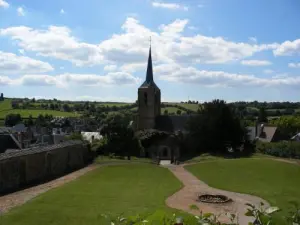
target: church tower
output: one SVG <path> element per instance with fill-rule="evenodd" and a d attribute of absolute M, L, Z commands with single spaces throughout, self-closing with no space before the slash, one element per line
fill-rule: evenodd
<path fill-rule="evenodd" d="M 156 117 L 160 115 L 161 111 L 161 94 L 160 90 L 155 83 L 153 77 L 152 57 L 151 54 L 151 47 L 150 45 L 148 60 L 147 70 L 146 75 L 146 79 L 143 84 L 139 87 L 138 92 L 138 111 L 137 126 L 138 130 L 146 129 L 150 129 L 155 127 L 155 123 Z"/>

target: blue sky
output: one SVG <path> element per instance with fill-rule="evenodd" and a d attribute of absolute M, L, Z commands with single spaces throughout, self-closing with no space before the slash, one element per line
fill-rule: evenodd
<path fill-rule="evenodd" d="M 122 101 L 132 102 L 137 98 L 137 89 L 145 78 L 150 35 L 152 39 L 152 48 L 154 68 L 154 78 L 157 84 L 161 88 L 163 101 L 182 101 L 191 100 L 206 101 L 217 98 L 233 101 L 241 100 L 276 101 L 298 101 L 300 94 L 300 29 L 298 24 L 300 20 L 300 1 L 296 0 L 241 0 L 125 0 L 89 0 L 85 1 L 57 0 L 50 1 L 30 0 L 0 0 L 0 90 L 5 96 L 17 97 L 55 98 L 73 100 Z"/>

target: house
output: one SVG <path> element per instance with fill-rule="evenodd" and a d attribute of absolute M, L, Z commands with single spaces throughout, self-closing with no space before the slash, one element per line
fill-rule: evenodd
<path fill-rule="evenodd" d="M 104 137 L 98 132 L 81 132 L 81 134 L 84 140 L 85 140 L 91 143 L 96 140 L 100 140 Z"/>
<path fill-rule="evenodd" d="M 282 139 L 279 131 L 277 127 L 275 126 L 269 126 L 262 123 L 260 123 L 255 126 L 251 126 L 247 127 L 249 140 L 251 141 L 258 140 L 264 142 L 274 142 L 278 141 Z"/>

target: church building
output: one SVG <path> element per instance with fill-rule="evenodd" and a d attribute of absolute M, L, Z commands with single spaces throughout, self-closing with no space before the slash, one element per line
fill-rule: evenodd
<path fill-rule="evenodd" d="M 159 131 L 163 131 L 169 133 L 168 137 L 158 142 L 153 144 L 150 148 L 146 150 L 147 155 L 153 158 L 167 159 L 173 162 L 179 157 L 180 151 L 177 135 L 179 131 L 184 134 L 187 132 L 186 126 L 190 115 L 161 115 L 161 91 L 154 81 L 152 60 L 151 49 L 150 45 L 148 60 L 146 75 L 146 79 L 138 89 L 138 111 L 135 123 L 135 127 L 137 131 L 154 129 Z"/>

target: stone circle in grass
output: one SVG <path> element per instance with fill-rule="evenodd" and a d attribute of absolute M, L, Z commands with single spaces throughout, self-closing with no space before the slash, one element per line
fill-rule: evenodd
<path fill-rule="evenodd" d="M 212 203 L 217 204 L 230 202 L 233 200 L 224 195 L 217 195 L 205 194 L 203 195 L 199 195 L 198 197 L 198 201 L 200 201 L 206 203 Z"/>

